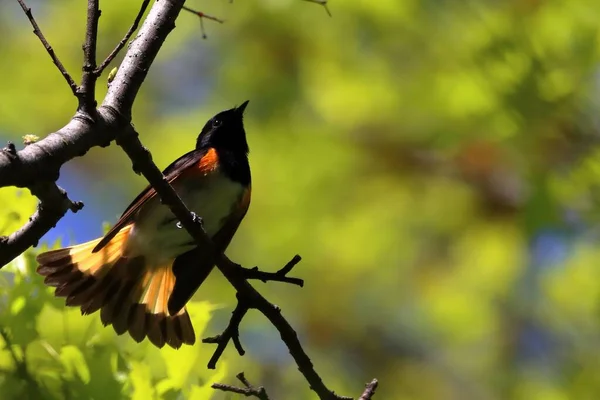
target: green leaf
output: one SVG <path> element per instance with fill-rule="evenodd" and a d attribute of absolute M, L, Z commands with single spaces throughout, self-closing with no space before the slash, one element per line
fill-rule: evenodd
<path fill-rule="evenodd" d="M 81 351 L 76 347 L 72 345 L 69 345 L 61 348 L 60 359 L 66 370 L 66 377 L 73 378 L 76 374 L 83 383 L 89 383 L 90 379 L 90 373 L 84 357 Z"/>
<path fill-rule="evenodd" d="M 0 220 L 0 235 L 6 235 L 12 233 L 23 225 L 28 219 L 35 209 L 37 202 L 36 198 L 27 193 L 23 189 L 11 187 L 12 188 L 3 188 L 0 192 L 0 210 L 2 210 L 2 214 Z"/>
<path fill-rule="evenodd" d="M 222 382 L 226 377 L 229 369 L 226 362 L 221 361 L 218 366 L 215 374 L 208 379 L 205 384 L 201 386 L 197 385 L 193 385 L 191 390 L 187 399 L 190 400 L 203 400 L 210 399 L 215 392 L 211 385 L 214 383 Z"/>
<path fill-rule="evenodd" d="M 199 370 L 198 362 L 198 358 L 200 354 L 200 346 L 183 346 L 177 350 L 169 348 L 165 348 L 160 352 L 165 362 L 169 383 L 164 383 L 165 387 L 184 388 L 188 381 L 197 377 L 197 374 L 192 377 L 190 375 Z M 193 302 L 188 304 L 187 309 L 193 322 L 195 330 L 197 336 L 201 336 L 210 318 L 214 306 L 207 302 Z"/>
<path fill-rule="evenodd" d="M 155 392 L 152 383 L 150 370 L 149 366 L 141 362 L 132 361 L 131 364 L 130 380 L 133 387 L 133 392 L 131 398 L 133 400 L 147 400 L 155 398 Z"/>
<path fill-rule="evenodd" d="M 10 310 L 11 314 L 15 315 L 17 314 L 24 308 L 26 301 L 24 296 L 19 296 L 11 303 Z"/>

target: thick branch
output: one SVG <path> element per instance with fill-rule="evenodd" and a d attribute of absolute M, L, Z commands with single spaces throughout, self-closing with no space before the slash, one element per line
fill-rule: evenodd
<path fill-rule="evenodd" d="M 104 111 L 101 116 L 94 123 L 82 114 L 77 114 L 66 126 L 35 143 L 29 145 L 12 156 L 4 152 L 0 152 L 0 187 L 10 186 L 23 187 L 29 187 L 39 181 L 54 181 L 58 179 L 60 167 L 66 162 L 78 156 L 82 156 L 91 148 L 95 146 L 107 146 L 115 136 L 114 126 L 116 126 L 114 116 Z"/>
<path fill-rule="evenodd" d="M 131 44 L 103 102 L 103 106 L 110 107 L 114 109 L 128 121 L 131 119 L 131 109 L 135 98 L 141 85 L 144 80 L 151 65 L 167 36 L 175 26 L 175 21 L 183 5 L 184 0 L 170 0 L 168 1 L 157 1 L 151 9 L 137 36 Z"/>
<path fill-rule="evenodd" d="M 52 182 L 48 182 L 35 184 L 31 189 L 32 193 L 40 199 L 40 203 L 36 212 L 30 217 L 28 222 L 18 230 L 9 236 L 0 237 L 0 266 L 4 266 L 32 245 L 35 245 L 45 233 L 55 226 L 58 221 L 65 215 L 68 210 L 76 212 L 83 207 L 83 203 L 79 202 L 72 202 L 67 196 L 66 192 Z"/>
<path fill-rule="evenodd" d="M 7 151 L 0 151 L 0 187 L 10 186 L 34 188 L 40 183 L 45 185 L 58 179 L 61 166 L 75 157 L 82 156 L 92 147 L 109 145 L 121 129 L 128 128 L 129 124 L 124 124 L 120 116 L 130 116 L 133 101 L 151 65 L 167 36 L 174 26 L 174 21 L 183 4 L 183 0 L 156 1 L 155 2 L 138 36 L 126 55 L 104 101 L 104 106 L 99 109 L 95 116 L 79 111 L 68 124 L 56 132 L 18 152 L 13 146 Z M 37 242 L 41 236 L 54 226 L 68 207 L 48 206 L 54 202 L 45 201 L 41 194 L 42 206 L 32 217 L 29 223 L 0 243 L 0 268 L 26 249 Z M 64 68 L 53 55 L 51 48 L 41 33 L 24 1 L 18 0 L 30 19 L 38 36 L 51 55 L 63 75 L 68 76 Z M 97 32 L 97 14 L 92 24 L 88 24 L 88 32 Z M 77 88 L 73 81 L 68 79 L 70 86 Z M 95 59 L 89 59 L 90 64 L 95 64 Z M 96 1 L 92 9 L 97 10 Z M 95 44 L 89 48 L 95 48 Z"/>
<path fill-rule="evenodd" d="M 16 153 L 16 158 L 0 152 L 0 187 L 10 186 L 27 187 L 37 181 L 49 180 L 54 181 L 58 178 L 60 167 L 69 160 L 83 155 L 91 148 L 97 146 L 107 146 L 116 136 L 117 130 L 123 127 L 122 121 L 117 122 L 115 115 L 130 115 L 133 101 L 157 53 L 174 25 L 174 20 L 182 6 L 183 0 L 173 0 L 169 1 L 159 1 L 155 3 L 136 39 L 126 55 L 104 101 L 104 106 L 99 109 L 99 115 L 93 120 L 83 113 L 77 113 L 69 123 L 58 131 Z"/>

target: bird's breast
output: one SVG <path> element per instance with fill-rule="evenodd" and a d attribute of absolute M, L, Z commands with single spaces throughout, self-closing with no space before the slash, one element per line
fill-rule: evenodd
<path fill-rule="evenodd" d="M 158 264 L 171 260 L 177 256 L 195 247 L 193 240 L 186 230 L 178 227 L 177 220 L 168 207 L 160 203 L 159 199 L 155 197 L 148 202 L 140 211 L 137 216 L 127 246 L 128 255 L 142 255 Z M 226 220 L 238 206 L 244 194 L 244 188 L 240 183 L 233 181 L 219 171 L 209 176 L 187 176 L 177 180 L 172 184 L 179 195 L 188 208 L 202 218 L 204 228 L 207 234 L 211 237 L 218 232 Z"/>

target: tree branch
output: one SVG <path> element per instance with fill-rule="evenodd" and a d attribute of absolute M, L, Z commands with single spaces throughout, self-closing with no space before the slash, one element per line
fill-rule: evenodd
<path fill-rule="evenodd" d="M 218 390 L 245 395 L 247 397 L 253 396 L 261 400 L 270 400 L 270 399 L 264 387 L 254 387 L 245 377 L 244 372 L 241 372 L 235 376 L 242 382 L 242 384 L 246 387 L 242 388 L 235 386 L 217 383 L 212 384 L 211 388 Z"/>
<path fill-rule="evenodd" d="M 30 218 L 28 222 L 15 232 L 8 237 L 4 236 L 0 237 L 0 265 L 3 266 L 14 259 L 28 248 L 33 245 L 35 246 L 43 235 L 55 226 L 58 221 L 65 215 L 68 210 L 76 212 L 83 208 L 83 202 L 72 202 L 67 196 L 66 192 L 53 182 L 42 182 L 34 185 L 31 189 L 32 193 L 41 200 L 36 211 Z"/>
<path fill-rule="evenodd" d="M 242 394 L 246 397 L 254 397 L 260 400 L 269 400 L 268 394 L 263 386 L 256 387 L 250 384 L 250 383 L 245 377 L 244 372 L 241 372 L 235 376 L 243 383 L 244 387 L 236 387 L 236 386 L 218 383 L 214 383 L 210 386 L 214 389 L 232 393 Z M 373 379 L 371 382 L 365 385 L 365 390 L 357 400 L 372 400 L 378 385 L 377 379 Z"/>
<path fill-rule="evenodd" d="M 248 279 L 276 280 L 301 285 L 302 280 L 287 277 L 287 273 L 301 260 L 296 257 L 275 274 L 244 268 L 218 253 L 199 222 L 185 205 L 154 163 L 148 150 L 143 147 L 130 123 L 132 105 L 150 67 L 167 36 L 175 26 L 175 21 L 183 6 L 184 0 L 156 1 L 139 31 L 137 38 L 132 42 L 100 108 L 95 110 L 95 80 L 123 46 L 138 25 L 142 10 L 125 37 L 97 70 L 96 65 L 96 46 L 100 0 L 88 0 L 88 10 L 82 84 L 79 90 L 48 44 L 23 0 L 18 0 L 33 26 L 35 32 L 80 101 L 78 112 L 67 125 L 60 130 L 18 152 L 13 145 L 0 152 L 0 187 L 7 186 L 28 187 L 41 201 L 39 208 L 27 224 L 0 243 L 0 266 L 4 265 L 28 247 L 32 245 L 60 219 L 68 209 L 76 211 L 84 205 L 69 200 L 65 192 L 54 183 L 58 178 L 61 166 L 72 158 L 83 155 L 93 146 L 108 146 L 114 138 L 131 159 L 135 170 L 141 172 L 155 189 L 164 204 L 168 206 L 205 254 L 213 260 L 221 272 L 237 291 L 238 304 L 227 329 L 213 340 L 219 345 L 213 356 L 214 362 L 208 366 L 213 368 L 230 339 L 241 354 L 245 353 L 239 341 L 239 325 L 249 309 L 258 309 L 279 332 L 291 355 L 313 391 L 323 400 L 351 399 L 337 395 L 326 387 L 300 343 L 296 333 L 287 320 L 283 317 L 279 308 L 268 301 L 249 283 Z M 373 380 L 370 393 L 368 386 L 362 397 L 366 400 L 371 398 L 377 383 Z M 247 389 L 252 386 L 241 377 Z M 208 16 L 194 12 L 202 18 Z"/>
<path fill-rule="evenodd" d="M 252 268 L 248 268 L 240 267 L 245 278 L 246 279 L 253 279 L 260 280 L 265 283 L 269 281 L 274 281 L 292 284 L 303 287 L 304 283 L 304 280 L 299 278 L 289 277 L 287 275 L 293 268 L 297 264 L 301 261 L 301 256 L 296 255 L 282 268 L 275 273 L 262 271 L 256 266 Z"/>
<path fill-rule="evenodd" d="M 96 65 L 96 50 L 97 44 L 98 24 L 101 13 L 99 6 L 99 0 L 88 0 L 87 19 L 85 42 L 83 46 L 84 58 L 82 70 L 83 72 L 81 84 L 78 91 L 79 103 L 79 109 L 88 115 L 94 117 L 96 110 L 96 106 L 95 89 L 97 77 L 95 73 Z"/>
<path fill-rule="evenodd" d="M 224 20 L 218 18 L 193 9 L 183 5 L 182 9 L 195 15 L 199 17 L 202 36 L 205 40 L 207 37 L 206 32 L 204 28 L 203 19 L 207 19 L 221 24 L 224 23 Z"/>
<path fill-rule="evenodd" d="M 73 94 L 77 96 L 77 91 L 78 87 L 62 63 L 56 55 L 53 49 L 48 42 L 42 32 L 33 16 L 31 9 L 25 4 L 24 0 L 18 0 L 18 2 L 28 18 L 31 24 L 34 29 L 33 32 L 39 39 L 50 56 L 53 62 L 56 66 L 67 82 Z"/>
<path fill-rule="evenodd" d="M 101 116 L 94 122 L 82 113 L 77 113 L 67 125 L 43 139 L 27 146 L 11 156 L 5 152 L 0 152 L 0 187 L 12 186 L 21 187 L 28 187 L 38 181 L 56 181 L 59 176 L 60 167 L 68 161 L 78 156 L 82 156 L 91 148 L 95 146 L 107 146 L 116 134 L 112 130 L 115 125 L 115 118 L 105 111 L 101 110 Z"/>
<path fill-rule="evenodd" d="M 223 353 L 230 340 L 232 340 L 239 355 L 243 356 L 245 352 L 239 339 L 239 326 L 243 318 L 250 308 L 247 303 L 242 300 L 238 293 L 238 303 L 232 314 L 229 324 L 222 334 L 212 337 L 206 338 L 202 340 L 203 343 L 218 344 L 217 348 L 210 360 L 207 367 L 210 369 L 215 369 L 217 362 Z"/>
<path fill-rule="evenodd" d="M 145 12 L 150 1 L 151 0 L 144 0 L 138 13 L 133 23 L 123 38 L 111 52 L 101 64 L 94 72 L 97 77 L 101 76 L 101 75 L 104 70 L 112 61 L 115 58 L 138 27 L 139 23 Z"/>
<path fill-rule="evenodd" d="M 283 316 L 280 309 L 264 298 L 246 279 L 240 271 L 240 266 L 230 260 L 223 254 L 217 253 L 214 246 L 205 233 L 201 225 L 182 201 L 154 163 L 149 152 L 138 139 L 138 134 L 132 128 L 128 130 L 120 130 L 117 139 L 117 144 L 122 147 L 131 160 L 134 166 L 134 170 L 142 173 L 156 191 L 161 200 L 177 218 L 183 227 L 194 239 L 205 255 L 213 259 L 219 269 L 240 295 L 240 301 L 247 302 L 244 307 L 257 309 L 264 315 L 279 332 L 282 339 L 288 348 L 299 369 L 311 387 L 322 400 L 338 400 L 351 398 L 339 396 L 327 388 L 315 370 L 310 359 L 303 349 L 293 328 Z"/>
<path fill-rule="evenodd" d="M 121 115 L 125 121 L 130 121 L 132 105 L 152 63 L 169 33 L 175 28 L 175 21 L 183 5 L 184 0 L 155 1 L 136 38 L 131 44 L 110 86 L 102 105 L 114 109 L 116 113 Z"/>
<path fill-rule="evenodd" d="M 332 15 L 329 9 L 328 4 L 328 0 L 303 0 L 305 1 L 317 4 L 323 6 L 326 12 L 329 17 L 332 17 Z"/>
<path fill-rule="evenodd" d="M 248 298 L 244 297 L 239 291 L 236 295 L 238 302 L 227 327 L 222 334 L 212 337 L 203 339 L 203 343 L 209 343 L 218 344 L 216 349 L 208 364 L 208 368 L 212 369 L 216 368 L 216 364 L 223 353 L 230 340 L 233 341 L 235 348 L 242 357 L 245 353 L 242 347 L 239 338 L 239 326 L 243 318 L 249 309 L 254 308 L 252 301 Z M 239 273 L 246 279 L 259 279 L 264 282 L 271 281 L 276 281 L 289 283 L 303 285 L 303 280 L 296 278 L 290 278 L 286 276 L 301 260 L 300 256 L 296 255 L 283 267 L 275 273 L 270 273 L 261 271 L 256 267 L 249 269 L 236 264 Z"/>
<path fill-rule="evenodd" d="M 39 184 L 48 185 L 58 179 L 62 165 L 75 157 L 83 156 L 90 148 L 98 146 L 108 146 L 114 140 L 120 129 L 129 129 L 129 119 L 123 120 L 123 116 L 130 118 L 133 101 L 146 76 L 147 72 L 166 38 L 174 26 L 174 22 L 183 4 L 184 0 L 156 1 L 151 9 L 135 41 L 127 52 L 116 76 L 112 83 L 101 107 L 97 111 L 96 115 L 91 116 L 83 110 L 78 111 L 67 125 L 43 139 L 27 146 L 18 152 L 13 144 L 0 153 L 0 187 L 12 186 L 30 188 L 35 195 L 41 196 L 42 203 L 29 222 L 16 232 L 0 241 L 0 268 L 5 265 L 29 247 L 37 243 L 40 237 L 53 227 L 68 209 L 79 209 L 65 202 L 63 196 L 59 202 L 58 192 L 65 193 L 57 187 L 48 192 L 34 190 Z M 34 27 L 34 31 L 49 52 L 58 68 L 68 80 L 70 87 L 78 88 L 55 56 L 32 16 L 31 11 L 22 0 L 18 0 Z M 88 26 L 88 33 L 97 32 L 97 20 Z M 90 6 L 92 11 L 97 10 L 97 0 Z M 89 59 L 90 64 L 95 64 L 95 60 Z M 96 48 L 93 44 L 90 49 Z"/>
<path fill-rule="evenodd" d="M 378 386 L 378 381 L 377 379 L 373 379 L 370 383 L 367 384 L 365 389 L 363 393 L 359 399 L 357 400 L 371 400 L 375 394 L 375 392 Z"/>

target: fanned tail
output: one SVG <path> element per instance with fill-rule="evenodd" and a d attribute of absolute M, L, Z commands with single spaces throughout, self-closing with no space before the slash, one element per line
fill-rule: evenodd
<path fill-rule="evenodd" d="M 147 265 L 144 257 L 126 258 L 123 253 L 132 225 L 123 228 L 97 253 L 92 252 L 101 239 L 75 246 L 51 251 L 38 255 L 37 260 L 40 265 L 37 270 L 40 275 L 45 276 L 44 283 L 55 288 L 55 296 L 66 298 L 66 305 L 80 307 L 82 314 L 91 314 L 99 310 L 103 325 L 112 325 L 118 336 L 128 331 L 135 342 L 141 342 L 147 336 L 154 345 L 161 348 L 166 344 L 177 349 L 183 344 L 191 345 L 195 343 L 195 334 L 189 315 L 184 307 L 174 315 L 169 314 L 167 304 L 175 283 L 175 278 L 170 265 L 156 267 Z"/>

